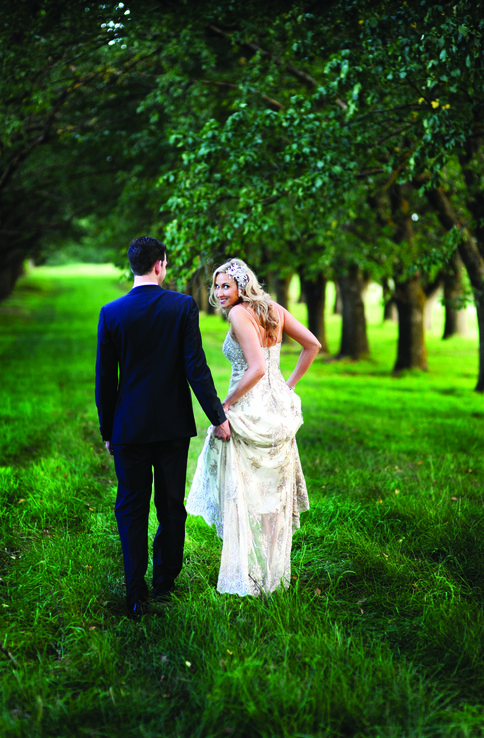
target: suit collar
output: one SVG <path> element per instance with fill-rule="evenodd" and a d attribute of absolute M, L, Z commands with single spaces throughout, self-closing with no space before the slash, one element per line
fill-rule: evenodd
<path fill-rule="evenodd" d="M 151 290 L 156 288 L 157 289 L 162 289 L 159 284 L 151 283 L 146 283 L 144 284 L 136 285 L 131 288 L 130 293 L 139 292 L 137 291 L 147 289 Z"/>

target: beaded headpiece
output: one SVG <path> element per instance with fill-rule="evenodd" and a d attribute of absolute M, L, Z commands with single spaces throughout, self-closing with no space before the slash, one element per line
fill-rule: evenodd
<path fill-rule="evenodd" d="M 235 263 L 231 263 L 225 270 L 225 274 L 226 273 L 233 277 L 237 284 L 240 292 L 240 289 L 245 287 L 249 281 L 249 277 L 245 265 Z"/>

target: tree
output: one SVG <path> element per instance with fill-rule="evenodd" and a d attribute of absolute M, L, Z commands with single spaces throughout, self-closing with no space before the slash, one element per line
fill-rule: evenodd
<path fill-rule="evenodd" d="M 122 42 L 131 18 L 122 3 L 91 4 L 69 3 L 52 0 L 34 5 L 21 0 L 9 6 L 0 29 L 3 107 L 1 120 L 2 136 L 0 167 L 0 297 L 7 294 L 19 273 L 25 256 L 41 257 L 57 238 L 79 233 L 79 219 L 95 212 L 99 221 L 111 214 L 123 192 L 123 171 L 131 173 L 150 156 L 139 143 L 148 118 L 136 112 L 140 101 L 152 88 L 156 45 L 149 39 L 141 48 L 134 33 L 129 44 Z"/>
<path fill-rule="evenodd" d="M 80 15 L 75 5 L 46 0 L 28 17 L 25 2 L 13 5 L 2 30 L 4 68 L 11 73 L 4 87 L 7 102 L 0 197 L 3 263 L 18 264 L 23 255 L 43 249 L 45 229 L 74 228 L 79 216 L 103 202 L 100 221 L 111 239 L 140 225 L 159 235 L 165 231 L 172 262 L 182 280 L 229 252 L 249 258 L 256 267 L 285 275 L 309 264 L 308 283 L 321 284 L 311 312 L 319 313 L 323 282 L 335 263 L 346 280 L 355 267 L 383 279 L 393 277 L 398 289 L 403 322 L 403 289 L 412 294 L 417 271 L 424 291 L 431 285 L 434 271 L 449 261 L 449 240 L 428 250 L 395 198 L 375 251 L 362 237 L 357 259 L 349 233 L 359 219 L 341 210 L 364 210 L 372 198 L 405 191 L 419 178 L 426 177 L 423 189 L 442 190 L 442 174 L 449 161 L 458 159 L 467 189 L 466 208 L 473 221 L 467 225 L 480 255 L 482 201 L 479 178 L 482 155 L 481 1 L 459 0 L 452 3 L 336 0 L 323 7 L 311 1 L 233 4 L 202 0 L 196 4 L 147 2 L 128 13 L 121 4 L 89 5 Z M 33 171 L 52 166 L 48 193 L 33 186 Z M 474 263 L 464 236 L 458 250 L 468 272 Z M 477 297 L 481 286 L 479 268 L 470 279 Z M 402 342 L 406 345 L 415 332 L 405 330 L 401 321 Z M 297 242 L 297 256 L 286 245 Z M 337 229 L 337 242 L 326 236 Z"/>
<path fill-rule="evenodd" d="M 269 222 L 268 208 L 281 199 L 291 197 L 295 208 L 306 211 L 322 205 L 326 212 L 336 209 L 341 194 L 355 188 L 361 178 L 370 189 L 401 187 L 425 171 L 435 185 L 446 162 L 459 151 L 467 163 L 468 180 L 476 181 L 473 151 L 462 143 L 474 139 L 476 122 L 482 119 L 482 72 L 478 61 L 482 37 L 481 4 L 468 2 L 446 3 L 346 2 L 342 0 L 323 10 L 305 2 L 274 18 L 270 28 L 260 28 L 256 35 L 250 20 L 225 16 L 225 29 L 214 29 L 231 43 L 236 53 L 249 52 L 232 86 L 239 93 L 224 121 L 210 119 L 188 143 L 182 133 L 177 143 L 183 147 L 184 166 L 173 179 L 175 192 L 168 205 L 183 215 L 173 219 L 169 229 L 169 239 L 181 249 L 189 241 L 193 258 L 193 234 L 201 229 L 212 250 L 228 239 L 243 244 Z M 416 343 L 398 354 L 396 368 L 426 365 L 422 331 L 408 329 L 419 324 L 425 298 L 412 274 L 399 273 L 397 281 L 401 320 L 401 346 L 412 340 Z M 411 223 L 397 204 L 392 213 L 398 220 L 393 240 L 405 250 L 412 235 Z M 299 80 L 300 90 L 284 84 L 288 77 Z M 448 255 L 445 243 L 440 257 L 443 265 Z M 261 98 L 272 101 L 271 107 L 262 105 Z M 479 198 L 473 197 L 474 208 L 480 207 Z M 413 304 L 416 317 L 406 313 Z"/>

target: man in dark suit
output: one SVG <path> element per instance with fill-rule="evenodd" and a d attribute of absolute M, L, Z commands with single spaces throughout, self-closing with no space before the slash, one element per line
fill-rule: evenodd
<path fill-rule="evenodd" d="M 128 294 L 104 306 L 100 312 L 96 372 L 96 395 L 101 435 L 114 459 L 118 485 L 115 513 L 123 551 L 128 612 L 134 618 L 140 617 L 148 599 L 148 588 L 145 579 L 148 562 L 148 520 L 154 470 L 154 497 L 159 525 L 153 544 L 153 599 L 162 599 L 168 596 L 182 567 L 186 514 L 184 503 L 187 458 L 190 438 L 196 434 L 189 384 L 214 428 L 216 437 L 226 441 L 230 436 L 230 428 L 214 386 L 202 347 L 197 306 L 192 297 L 160 288 L 166 276 L 166 247 L 154 237 L 142 236 L 131 242 L 128 253 L 135 284 Z"/>

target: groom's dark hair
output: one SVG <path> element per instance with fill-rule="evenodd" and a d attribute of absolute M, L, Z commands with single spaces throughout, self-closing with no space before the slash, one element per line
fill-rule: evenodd
<path fill-rule="evenodd" d="M 164 261 L 166 254 L 166 246 L 161 242 L 155 238 L 148 236 L 141 236 L 134 239 L 131 243 L 128 250 L 128 256 L 131 269 L 134 275 L 141 276 L 151 272 L 155 264 L 159 260 Z"/>

